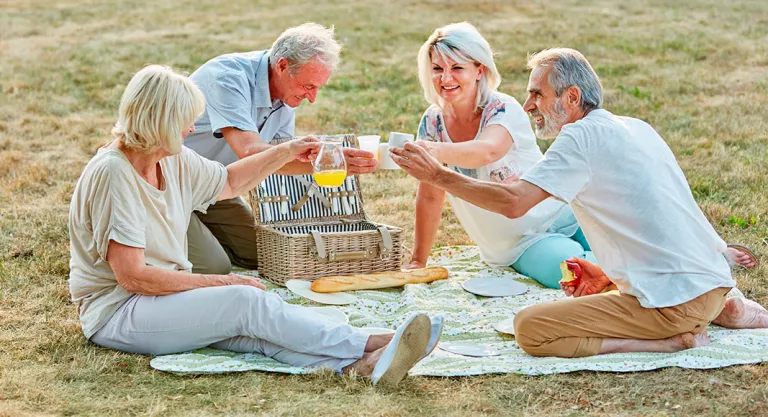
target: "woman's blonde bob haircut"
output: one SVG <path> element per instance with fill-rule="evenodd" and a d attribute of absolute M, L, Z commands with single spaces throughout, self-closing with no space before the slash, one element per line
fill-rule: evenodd
<path fill-rule="evenodd" d="M 471 63 L 485 67 L 484 74 L 479 82 L 475 108 L 483 108 L 488 104 L 491 94 L 496 91 L 501 82 L 501 77 L 495 65 L 491 48 L 486 40 L 473 25 L 467 22 L 446 25 L 435 30 L 419 50 L 418 57 L 418 70 L 420 83 L 423 89 L 425 99 L 430 103 L 443 107 L 443 101 L 435 89 L 432 80 L 432 62 L 433 54 L 437 54 L 443 59 L 449 59 L 461 64 Z"/>
<path fill-rule="evenodd" d="M 153 152 L 162 148 L 170 154 L 178 154 L 181 150 L 183 140 L 182 134 L 205 110 L 205 99 L 203 93 L 189 78 L 174 72 L 171 68 L 158 65 L 150 65 L 137 72 L 126 87 L 120 102 L 118 119 L 112 131 L 112 135 L 127 147 L 144 152 Z"/>

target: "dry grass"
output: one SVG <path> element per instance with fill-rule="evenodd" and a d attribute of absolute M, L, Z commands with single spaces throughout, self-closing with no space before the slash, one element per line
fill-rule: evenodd
<path fill-rule="evenodd" d="M 287 376 L 258 373 L 197 377 L 178 377 L 150 370 L 147 358 L 100 349 L 84 341 L 67 293 L 68 255 L 66 216 L 74 182 L 96 148 L 107 140 L 121 91 L 133 73 L 147 63 L 164 63 L 189 72 L 216 54 L 267 47 L 283 28 L 311 20 L 334 25 L 346 46 L 342 65 L 315 105 L 300 108 L 298 132 L 314 133 L 414 131 L 424 105 L 414 72 L 416 51 L 434 27 L 463 19 L 476 24 L 496 48 L 505 92 L 522 98 L 527 77 L 524 67 L 526 53 L 562 44 L 583 50 L 603 77 L 608 110 L 645 119 L 658 128 L 676 153 L 702 209 L 726 240 L 746 243 L 766 258 L 768 225 L 768 3 L 761 1 L 678 0 L 566 1 L 402 1 L 262 2 L 243 0 L 197 2 L 188 0 L 123 2 L 7 0 L 0 5 L 0 199 L 0 291 L 0 416 L 93 414 L 170 415 L 245 414 L 286 415 L 626 415 L 768 415 L 768 368 L 765 364 L 710 371 L 665 370 L 625 375 L 582 373 L 535 378 L 512 375 L 446 379 L 413 377 L 395 392 L 372 391 L 366 383 L 329 375 Z M 415 182 L 396 171 L 366 177 L 369 212 L 377 219 L 411 229 Z M 752 298 L 768 305 L 766 266 L 756 271 L 736 275 L 741 289 Z M 438 240 L 443 244 L 470 243 L 447 207 Z"/>

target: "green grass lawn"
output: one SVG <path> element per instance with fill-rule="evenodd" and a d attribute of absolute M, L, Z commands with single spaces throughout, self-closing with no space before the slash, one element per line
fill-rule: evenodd
<path fill-rule="evenodd" d="M 210 414 L 443 416 L 496 415 L 768 415 L 768 364 L 707 371 L 673 369 L 631 374 L 580 373 L 542 377 L 512 375 L 459 378 L 410 378 L 395 391 L 373 391 L 366 382 L 331 375 L 287 376 L 254 372 L 219 376 L 179 377 L 151 370 L 148 358 L 99 348 L 84 340 L 67 289 L 69 255 L 66 224 L 69 201 L 81 170 L 97 148 L 108 141 L 121 92 L 133 73 L 148 63 L 162 63 L 189 72 L 218 54 L 267 48 L 283 29 L 308 21 L 336 25 L 338 37 L 345 45 L 340 68 L 312 106 L 302 106 L 297 114 L 298 133 L 332 133 L 385 134 L 391 131 L 414 131 L 425 107 L 416 76 L 416 52 L 435 27 L 464 19 L 476 25 L 495 49 L 504 92 L 523 100 L 527 79 L 526 54 L 551 46 L 571 46 L 584 52 L 602 78 L 608 111 L 644 119 L 656 127 L 675 152 L 703 211 L 726 240 L 749 245 L 765 258 L 768 251 L 768 2 L 759 0 L 723 1 L 707 0 L 527 1 L 343 0 L 323 2 L 229 0 L 189 1 L 4 0 L 0 5 L 0 200 L 0 372 L 0 415 L 206 415 Z M 364 178 L 368 212 L 378 221 L 405 227 L 410 246 L 416 182 L 401 172 L 381 172 Z M 741 290 L 750 298 L 768 306 L 768 266 L 735 275 Z M 447 205 L 437 242 L 444 244 L 471 244 Z"/>

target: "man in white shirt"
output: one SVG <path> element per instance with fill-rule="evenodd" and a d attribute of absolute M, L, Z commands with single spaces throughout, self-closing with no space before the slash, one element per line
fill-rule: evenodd
<path fill-rule="evenodd" d="M 768 327 L 768 311 L 757 303 L 741 299 L 726 300 L 727 292 L 736 285 L 725 257 L 727 245 L 716 233 L 696 204 L 684 175 L 670 149 L 654 129 L 641 120 L 616 116 L 602 109 L 602 89 L 597 75 L 582 54 L 572 49 L 559 48 L 541 51 L 529 60 L 530 76 L 525 110 L 533 116 L 538 137 L 556 139 L 541 161 L 513 184 L 482 182 L 445 170 L 424 149 L 414 145 L 392 151 L 394 160 L 410 174 L 483 208 L 516 218 L 551 196 L 570 204 L 600 266 L 581 259 L 576 260 L 585 271 L 577 287 L 562 286 L 565 293 L 575 298 L 528 307 L 515 316 L 516 340 L 525 351 L 536 356 L 580 357 L 612 352 L 672 352 L 709 343 L 705 328 L 711 322 L 735 328 Z"/>
<path fill-rule="evenodd" d="M 341 46 L 333 37 L 333 30 L 314 23 L 307 23 L 282 32 L 270 50 L 228 54 L 211 59 L 189 77 L 200 87 L 206 98 L 206 112 L 195 122 L 195 131 L 186 138 L 185 145 L 204 157 L 227 165 L 237 160 L 270 148 L 272 139 L 294 136 L 295 110 L 305 99 L 313 104 L 320 89 L 327 83 L 338 62 Z M 193 264 L 193 272 L 221 274 L 229 273 L 232 264 L 249 269 L 257 269 L 254 224 L 251 210 L 240 197 L 216 203 L 204 213 L 197 212 L 190 222 L 188 234 L 189 259 Z M 349 174 L 371 173 L 377 165 L 373 154 L 362 150 L 345 149 Z M 311 173 L 311 164 L 293 161 L 276 172 L 286 175 Z"/>

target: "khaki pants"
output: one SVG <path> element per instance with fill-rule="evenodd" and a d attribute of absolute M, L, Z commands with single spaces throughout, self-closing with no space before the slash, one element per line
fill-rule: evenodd
<path fill-rule="evenodd" d="M 251 210 L 242 198 L 237 198 L 220 201 L 209 207 L 206 214 L 194 212 L 191 217 L 187 235 L 188 241 L 188 257 L 193 266 L 193 272 L 197 273 L 218 274 L 226 274 L 230 272 L 232 264 L 247 269 L 257 269 L 257 261 L 255 225 Z"/>
<path fill-rule="evenodd" d="M 597 355 L 600 351 L 603 339 L 610 338 L 657 340 L 688 332 L 696 334 L 704 331 L 707 325 L 719 315 L 723 308 L 730 288 L 717 288 L 681 305 L 663 308 L 643 308 L 636 297 L 615 291 L 530 306 L 520 311 L 514 318 L 515 337 L 520 347 L 529 354 L 535 356 L 582 357 Z"/>

